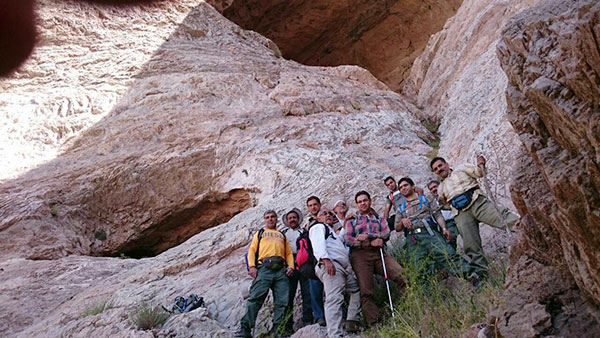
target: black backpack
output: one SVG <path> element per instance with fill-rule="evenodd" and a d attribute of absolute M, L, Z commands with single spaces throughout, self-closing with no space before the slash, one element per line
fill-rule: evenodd
<path fill-rule="evenodd" d="M 166 307 L 162 306 L 164 310 L 172 314 L 178 313 L 189 312 L 200 307 L 204 307 L 205 305 L 203 298 L 191 293 L 189 297 L 185 298 L 181 296 L 177 296 L 171 309 L 171 310 L 167 309 Z"/>
<path fill-rule="evenodd" d="M 309 231 L 304 231 L 298 238 L 296 242 L 297 249 L 296 260 L 296 269 L 304 276 L 311 279 L 318 279 L 315 273 L 315 267 L 317 264 L 317 260 L 314 254 L 312 245 L 309 236 Z M 325 230 L 325 239 L 332 235 L 332 234 L 328 226 L 324 224 Z M 315 223 L 309 227 L 309 230 L 315 225 L 320 223 Z"/>

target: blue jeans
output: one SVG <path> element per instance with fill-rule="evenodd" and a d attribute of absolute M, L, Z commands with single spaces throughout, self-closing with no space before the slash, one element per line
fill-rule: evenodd
<path fill-rule="evenodd" d="M 324 308 L 324 297 L 323 295 L 324 291 L 324 287 L 323 283 L 319 280 L 309 279 L 309 286 L 310 290 L 311 304 L 313 315 L 315 321 L 321 318 L 325 319 Z"/>

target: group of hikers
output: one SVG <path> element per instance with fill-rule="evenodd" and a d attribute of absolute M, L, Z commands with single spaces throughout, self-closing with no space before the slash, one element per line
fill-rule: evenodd
<path fill-rule="evenodd" d="M 249 274 L 254 280 L 250 288 L 246 311 L 235 337 L 251 337 L 258 313 L 270 289 L 273 295 L 273 322 L 272 333 L 277 337 L 293 334 L 293 308 L 297 289 L 299 284 L 302 302 L 302 321 L 305 325 L 315 323 L 326 326 L 328 337 L 342 337 L 345 331 L 349 333 L 359 331 L 361 311 L 367 326 L 373 326 L 381 321 L 379 310 L 373 299 L 375 286 L 374 274 L 378 274 L 395 283 L 399 294 L 403 294 L 406 286 L 402 268 L 394 258 L 385 252 L 385 246 L 393 230 L 404 233 L 407 257 L 414 263 L 421 264 L 425 275 L 442 269 L 458 277 L 467 279 L 476 286 L 487 276 L 488 264 L 483 251 L 479 229 L 480 222 L 499 228 L 510 227 L 519 219 L 517 215 L 489 200 L 480 188 L 477 179 L 484 175 L 485 157 L 477 156 L 477 166 L 466 164 L 452 169 L 442 156 L 432 159 L 429 166 L 441 181 L 433 180 L 426 184 L 430 194 L 425 195 L 423 189 L 417 187 L 411 178 L 403 177 L 397 183 L 391 175 L 383 180 L 389 191 L 383 218 L 372 208 L 370 194 L 363 190 L 355 194 L 356 213 L 348 213 L 349 207 L 343 199 L 336 200 L 330 208 L 323 206 L 317 196 L 307 198 L 308 219 L 303 223 L 303 213 L 296 207 L 283 214 L 282 220 L 287 228 L 282 231 L 277 231 L 277 213 L 271 209 L 264 213 L 265 227 L 255 234 L 248 251 L 247 260 Z M 465 259 L 456 252 L 456 237 L 462 235 Z"/>

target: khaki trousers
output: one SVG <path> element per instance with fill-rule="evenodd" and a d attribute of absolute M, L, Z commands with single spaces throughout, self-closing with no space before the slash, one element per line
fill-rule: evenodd
<path fill-rule="evenodd" d="M 326 270 L 325 265 L 321 263 L 314 268 L 317 276 L 322 282 L 324 286 L 325 298 L 325 302 L 324 307 L 327 326 L 327 334 L 329 338 L 335 338 L 342 337 L 344 333 L 342 327 L 342 306 L 344 302 L 344 292 L 348 291 L 350 294 L 347 319 L 359 321 L 360 311 L 360 296 L 358 283 L 352 272 L 350 266 L 345 267 L 336 261 L 333 261 L 336 271 L 333 276 L 329 275 Z"/>
<path fill-rule="evenodd" d="M 485 196 L 480 195 L 468 209 L 459 211 L 458 215 L 454 218 L 459 232 L 463 239 L 463 247 L 465 255 L 469 258 L 469 273 L 476 273 L 482 277 L 487 275 L 488 263 L 484 255 L 479 229 L 479 223 L 482 222 L 494 227 L 505 230 L 502 226 L 502 220 L 499 216 L 492 202 L 488 200 Z M 509 228 L 519 220 L 519 216 L 511 212 L 505 207 L 499 206 L 500 212 Z"/>

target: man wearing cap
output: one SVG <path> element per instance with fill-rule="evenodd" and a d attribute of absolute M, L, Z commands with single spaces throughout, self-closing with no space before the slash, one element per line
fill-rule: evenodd
<path fill-rule="evenodd" d="M 286 315 L 288 319 L 286 323 L 286 331 L 289 333 L 293 332 L 293 307 L 298 283 L 300 283 L 300 288 L 302 299 L 302 317 L 304 325 L 311 324 L 313 320 L 309 286 L 309 282 L 307 278 L 303 276 L 300 272 L 294 269 L 294 272 L 289 277 L 290 286 L 289 291 L 288 306 L 286 310 Z M 300 227 L 300 225 L 304 219 L 300 210 L 295 207 L 284 215 L 283 222 L 288 228 L 282 231 L 286 236 L 294 257 L 294 263 L 296 263 L 297 246 L 296 245 L 298 238 L 305 230 Z"/>
<path fill-rule="evenodd" d="M 274 307 L 272 332 L 276 332 L 285 312 L 288 303 L 289 289 L 289 282 L 288 277 L 293 273 L 294 259 L 290 246 L 284 234 L 276 229 L 277 215 L 275 211 L 269 210 L 264 213 L 265 228 L 258 231 L 254 236 L 248 251 L 248 258 L 249 274 L 254 280 L 250 288 L 246 312 L 241 321 L 240 329 L 234 336 L 239 337 L 251 337 L 251 331 L 255 324 L 258 313 L 270 289 L 272 290 Z"/>

